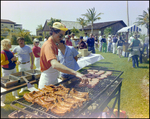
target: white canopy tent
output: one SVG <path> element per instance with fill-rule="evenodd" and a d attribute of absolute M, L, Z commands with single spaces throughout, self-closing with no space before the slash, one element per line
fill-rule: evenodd
<path fill-rule="evenodd" d="M 135 25 L 131 25 L 131 26 L 121 28 L 123 29 L 118 30 L 118 33 L 123 32 L 140 32 L 141 31 L 141 27 L 140 29 L 139 27 Z"/>

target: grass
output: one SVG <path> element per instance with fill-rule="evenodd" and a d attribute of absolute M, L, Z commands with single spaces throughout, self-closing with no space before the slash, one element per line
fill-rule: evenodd
<path fill-rule="evenodd" d="M 149 59 L 147 63 L 145 63 L 139 64 L 140 68 L 131 68 L 132 66 L 132 61 L 128 62 L 128 58 L 122 56 L 120 59 L 116 54 L 108 53 L 104 53 L 97 51 L 95 52 L 98 54 L 100 54 L 105 58 L 94 64 L 96 66 L 109 67 L 114 68 L 111 70 L 119 70 L 124 72 L 121 76 L 121 78 L 123 78 L 121 90 L 120 107 L 120 109 L 126 111 L 127 114 L 129 118 L 149 118 L 149 101 L 145 99 L 146 98 L 142 96 L 143 91 L 141 89 L 142 78 L 146 76 L 146 80 L 150 81 L 149 80 Z M 17 100 L 11 95 L 13 94 L 9 93 L 6 95 L 6 99 L 5 102 L 6 106 L 5 107 L 1 107 L 1 117 L 8 117 L 9 114 L 15 110 L 14 108 L 10 106 L 10 103 L 15 100 Z M 19 97 L 22 97 L 25 92 L 29 92 L 27 91 L 26 91 L 21 94 L 19 94 Z M 112 100 L 109 105 L 111 105 L 113 100 Z M 18 92 L 20 91 L 19 89 Z"/>

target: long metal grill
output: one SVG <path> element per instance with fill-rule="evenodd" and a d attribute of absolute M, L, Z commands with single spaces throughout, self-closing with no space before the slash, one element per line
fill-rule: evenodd
<path fill-rule="evenodd" d="M 59 116 L 54 114 L 50 111 L 46 112 L 46 108 L 44 108 L 36 104 L 33 104 L 26 101 L 25 100 L 24 98 L 21 98 L 17 100 L 12 102 L 11 104 L 13 107 L 18 109 L 28 114 L 31 114 L 35 116 L 35 117 L 39 117 L 48 118 L 48 117 L 55 118 L 59 118 L 59 117 L 63 118 L 72 117 L 77 117 L 75 116 L 79 115 L 85 110 L 94 102 L 99 99 L 100 96 L 105 95 L 107 96 L 101 100 L 103 101 L 101 102 L 99 103 L 102 104 L 102 102 L 105 102 L 106 99 L 109 98 L 109 94 L 113 93 L 115 89 L 112 88 L 114 87 L 113 85 L 118 83 L 117 79 L 121 76 L 123 72 L 121 71 L 111 70 L 107 69 L 109 68 L 103 67 L 92 66 L 88 68 L 90 69 L 103 70 L 107 71 L 111 71 L 113 72 L 112 75 L 107 77 L 107 78 L 100 80 L 98 84 L 93 88 L 83 87 L 78 87 L 78 85 L 80 82 L 80 80 L 78 80 L 74 81 L 66 86 L 68 88 L 73 88 L 78 91 L 83 92 L 89 92 L 89 97 L 91 100 L 82 104 L 84 105 L 79 108 L 73 110 L 72 112 L 68 113 L 64 116 Z M 82 68 L 81 73 L 86 74 L 87 72 L 87 70 Z M 64 81 L 57 84 L 56 85 L 62 84 L 66 81 Z M 109 90 L 109 93 L 106 91 Z M 23 108 L 20 108 L 21 107 Z"/>

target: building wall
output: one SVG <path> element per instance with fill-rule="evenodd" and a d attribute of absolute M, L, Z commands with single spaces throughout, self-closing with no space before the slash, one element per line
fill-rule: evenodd
<path fill-rule="evenodd" d="M 8 23 L 1 23 L 1 29 L 4 28 L 14 29 L 14 24 Z"/>
<path fill-rule="evenodd" d="M 11 30 L 15 30 L 14 29 L 14 24 L 8 23 L 1 23 L 1 35 L 3 36 L 7 36 L 8 34 L 7 30 L 6 32 L 2 32 L 3 27 L 4 28 L 7 28 Z M 12 32 L 13 32 L 14 31 L 12 31 Z"/>
<path fill-rule="evenodd" d="M 110 26 L 107 26 L 112 28 L 112 33 L 110 34 L 115 35 L 116 34 L 118 30 L 124 27 L 121 23 L 118 23 L 114 24 Z M 104 31 L 107 27 L 100 29 L 94 29 L 93 32 L 94 35 L 99 36 L 99 34 L 100 36 L 99 31 L 101 31 L 101 34 L 104 35 Z M 83 31 L 87 32 L 88 36 L 90 35 L 91 31 L 92 30 L 85 30 Z"/>

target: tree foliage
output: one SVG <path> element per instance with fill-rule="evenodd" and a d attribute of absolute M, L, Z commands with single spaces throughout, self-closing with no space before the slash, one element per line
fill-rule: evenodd
<path fill-rule="evenodd" d="M 139 15 L 139 17 L 137 17 L 137 20 L 139 21 L 135 22 L 137 25 L 143 25 L 147 28 L 148 34 L 149 32 L 149 7 L 148 10 L 147 8 L 148 12 L 144 11 L 143 10 L 143 15 Z"/>
<path fill-rule="evenodd" d="M 111 27 L 107 27 L 106 29 L 105 27 L 104 33 L 107 37 L 110 33 L 111 35 L 112 29 Z"/>
<path fill-rule="evenodd" d="M 38 25 L 36 31 L 42 30 L 43 29 L 42 25 Z"/>
<path fill-rule="evenodd" d="M 84 20 L 86 19 L 79 17 L 81 18 L 77 18 L 77 22 L 79 22 L 79 23 L 82 27 L 82 31 L 84 31 L 84 26 L 87 26 L 87 22 L 88 24 L 87 20 Z"/>
<path fill-rule="evenodd" d="M 61 22 L 61 19 L 55 19 L 51 17 L 50 21 L 46 24 L 49 26 L 52 26 L 54 22 Z"/>
<path fill-rule="evenodd" d="M 72 30 L 71 28 L 71 32 L 75 34 L 75 35 L 79 33 L 79 30 L 74 27 L 73 28 Z"/>
<path fill-rule="evenodd" d="M 91 33 L 93 33 L 93 23 L 96 21 L 101 19 L 101 17 L 98 17 L 102 14 L 104 13 L 100 13 L 96 14 L 95 8 L 91 8 L 93 9 L 88 9 L 86 14 L 83 14 L 81 15 L 86 17 L 88 22 L 91 23 Z"/>

